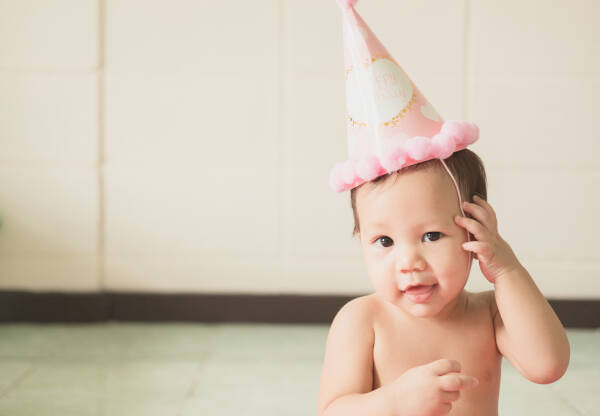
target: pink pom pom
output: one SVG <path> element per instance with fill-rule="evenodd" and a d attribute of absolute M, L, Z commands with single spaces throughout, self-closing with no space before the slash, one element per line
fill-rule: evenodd
<path fill-rule="evenodd" d="M 466 145 L 472 144 L 473 143 L 478 140 L 479 136 L 479 130 L 478 126 L 473 123 L 466 123 L 465 132 L 465 137 L 464 141 Z"/>
<path fill-rule="evenodd" d="M 450 137 L 445 134 L 441 133 L 436 135 L 432 139 L 432 155 L 437 158 L 441 159 L 445 159 L 449 157 L 453 154 L 456 149 L 456 144 L 454 140 Z"/>
<path fill-rule="evenodd" d="M 346 161 L 342 163 L 340 171 L 341 173 L 341 178 L 345 184 L 352 185 L 355 181 L 357 178 L 353 164 L 351 160 L 346 160 Z"/>
<path fill-rule="evenodd" d="M 453 138 L 458 148 L 464 148 L 468 145 L 473 143 L 479 139 L 479 128 L 473 123 L 462 121 L 446 121 L 442 127 L 442 131 L 441 132 Z"/>
<path fill-rule="evenodd" d="M 440 132 L 446 135 L 453 139 L 457 146 L 461 145 L 463 141 L 463 130 L 461 125 L 459 121 L 448 120 L 444 123 Z"/>
<path fill-rule="evenodd" d="M 357 2 L 359 0 L 337 0 L 338 3 L 341 8 L 346 9 L 353 7 Z"/>
<path fill-rule="evenodd" d="M 400 147 L 399 147 L 390 151 L 383 155 L 381 159 L 381 164 L 383 168 L 387 170 L 387 172 L 393 172 L 398 170 L 402 168 L 406 162 L 407 156 L 405 151 Z"/>
<path fill-rule="evenodd" d="M 381 165 L 375 156 L 369 156 L 364 158 L 360 159 L 356 165 L 356 171 L 359 177 L 366 181 L 370 181 L 374 179 L 378 176 L 381 169 Z"/>
<path fill-rule="evenodd" d="M 422 161 L 426 159 L 429 155 L 431 151 L 431 139 L 426 137 L 418 136 L 420 137 L 415 137 L 408 140 L 405 145 L 405 148 L 408 152 L 411 158 L 417 161 Z"/>
<path fill-rule="evenodd" d="M 345 185 L 342 179 L 341 178 L 340 169 L 341 171 L 341 163 L 337 163 L 334 168 L 331 169 L 329 177 L 329 184 L 332 189 L 336 192 L 340 192 L 344 190 L 345 190 Z"/>

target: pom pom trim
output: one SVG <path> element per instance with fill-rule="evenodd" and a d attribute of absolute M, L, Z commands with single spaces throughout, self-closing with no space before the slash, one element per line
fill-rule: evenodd
<path fill-rule="evenodd" d="M 402 145 L 389 149 L 379 158 L 373 155 L 368 155 L 358 159 L 350 159 L 335 165 L 330 171 L 329 182 L 331 188 L 337 192 L 341 192 L 352 189 L 387 173 L 391 173 L 405 167 L 433 159 L 445 159 L 449 157 L 455 152 L 463 149 L 479 139 L 479 129 L 475 124 L 464 121 L 449 120 L 443 124 L 440 132 L 431 138 L 419 136 L 408 139 Z"/>
<path fill-rule="evenodd" d="M 348 9 L 354 7 L 358 0 L 337 0 L 339 6 L 343 9 Z"/>

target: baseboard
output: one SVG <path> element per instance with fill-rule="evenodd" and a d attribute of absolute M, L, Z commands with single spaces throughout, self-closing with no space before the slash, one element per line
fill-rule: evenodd
<path fill-rule="evenodd" d="M 63 323 L 82 323 L 114 321 L 147 322 L 188 322 L 211 323 L 238 322 L 265 323 L 330 323 L 338 310 L 354 296 L 302 295 L 203 294 L 168 294 L 119 292 L 89 293 L 31 292 L 17 291 L 0 291 L 0 322 Z M 600 299 L 548 299 L 565 327 L 574 328 L 600 328 Z"/>

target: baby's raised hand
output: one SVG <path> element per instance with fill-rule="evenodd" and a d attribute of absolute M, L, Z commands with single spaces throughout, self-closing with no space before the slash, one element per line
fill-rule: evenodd
<path fill-rule="evenodd" d="M 415 416 L 436 416 L 449 414 L 452 407 L 452 403 L 460 398 L 460 390 L 476 387 L 479 383 L 477 379 L 468 375 L 460 374 L 461 368 L 460 363 L 454 360 L 446 359 L 441 359 L 430 363 L 409 369 L 391 384 L 391 391 L 394 396 L 393 401 L 398 415 Z"/>
<path fill-rule="evenodd" d="M 455 222 L 460 226 L 464 228 L 474 236 L 476 241 L 465 242 L 462 245 L 465 250 L 473 252 L 478 260 L 482 272 L 485 278 L 494 285 L 497 278 L 502 275 L 510 272 L 521 265 L 508 243 L 499 236 L 497 228 L 497 220 L 495 212 L 489 203 L 478 196 L 474 196 L 475 203 L 463 202 L 463 209 L 474 217 L 474 219 L 460 216 L 455 216 Z"/>

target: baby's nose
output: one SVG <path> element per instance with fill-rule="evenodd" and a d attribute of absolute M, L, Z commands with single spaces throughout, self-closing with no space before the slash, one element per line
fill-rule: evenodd
<path fill-rule="evenodd" d="M 420 271 L 424 270 L 425 266 L 425 262 L 423 258 L 417 250 L 413 249 L 406 249 L 401 251 L 396 259 L 396 271 L 401 274 L 411 273 L 415 271 Z"/>

